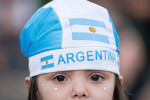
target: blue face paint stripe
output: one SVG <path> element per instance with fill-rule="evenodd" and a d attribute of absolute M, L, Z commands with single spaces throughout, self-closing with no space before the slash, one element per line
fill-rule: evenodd
<path fill-rule="evenodd" d="M 53 59 L 53 55 L 49 55 L 51 56 L 48 56 L 41 58 L 41 62 L 48 60 Z"/>
<path fill-rule="evenodd" d="M 75 18 L 71 19 L 69 19 L 70 23 L 70 25 L 86 25 L 93 26 L 106 28 L 106 26 L 104 22 L 103 21 L 99 21 L 91 19 Z"/>
<path fill-rule="evenodd" d="M 75 40 L 89 40 L 94 41 L 103 42 L 107 44 L 111 44 L 110 43 L 108 36 L 103 35 L 99 34 L 89 33 L 83 33 L 77 32 L 73 32 L 72 35 L 72 39 Z"/>
<path fill-rule="evenodd" d="M 54 63 L 50 63 L 52 64 L 48 64 L 41 67 L 41 71 L 42 70 L 49 68 L 54 67 Z"/>

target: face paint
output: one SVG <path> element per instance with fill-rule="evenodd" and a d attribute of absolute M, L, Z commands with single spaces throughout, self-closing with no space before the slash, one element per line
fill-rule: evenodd
<path fill-rule="evenodd" d="M 44 81 L 42 84 L 43 87 L 46 87 L 44 86 L 46 85 Z"/>
<path fill-rule="evenodd" d="M 56 91 L 59 89 L 57 87 L 53 89 Z"/>
<path fill-rule="evenodd" d="M 69 89 L 72 91 L 75 89 L 73 87 Z"/>
<path fill-rule="evenodd" d="M 106 90 L 106 87 L 103 87 L 104 90 Z"/>

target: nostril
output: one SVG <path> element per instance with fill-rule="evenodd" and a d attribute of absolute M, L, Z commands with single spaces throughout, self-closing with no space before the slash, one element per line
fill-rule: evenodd
<path fill-rule="evenodd" d="M 77 97 L 79 95 L 74 95 L 74 97 Z"/>
<path fill-rule="evenodd" d="M 78 95 L 74 95 L 74 97 L 78 97 Z"/>
<path fill-rule="evenodd" d="M 76 97 L 86 97 L 86 95 L 85 94 L 81 95 L 76 94 L 76 95 L 73 96 Z"/>
<path fill-rule="evenodd" d="M 87 95 L 84 94 L 81 96 L 85 97 Z"/>
<path fill-rule="evenodd" d="M 82 97 L 87 98 L 88 97 L 88 93 L 85 91 L 81 90 L 79 91 L 72 91 L 71 95 L 72 97 L 73 98 L 77 98 L 75 97 L 82 98 Z M 82 92 L 81 93 L 81 91 L 82 91 Z"/>
<path fill-rule="evenodd" d="M 86 97 L 86 95 L 84 94 L 82 95 L 74 95 L 74 97 Z"/>

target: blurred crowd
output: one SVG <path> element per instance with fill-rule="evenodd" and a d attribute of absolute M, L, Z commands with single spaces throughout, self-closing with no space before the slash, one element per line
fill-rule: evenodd
<path fill-rule="evenodd" d="M 120 38 L 120 71 L 124 78 L 124 85 L 126 89 L 127 97 L 128 95 L 129 100 L 150 100 L 150 70 L 150 12 L 150 0 L 88 0 L 98 4 L 108 9 L 109 12 L 115 25 Z M 19 41 L 19 37 L 23 27 L 36 10 L 41 6 L 50 1 L 51 0 L 0 0 L 0 100 L 26 100 L 27 94 L 24 85 L 24 78 L 29 75 L 28 68 L 28 59 L 21 54 Z"/>

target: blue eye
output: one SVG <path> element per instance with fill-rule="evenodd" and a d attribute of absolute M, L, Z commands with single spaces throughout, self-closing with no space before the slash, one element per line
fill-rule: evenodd
<path fill-rule="evenodd" d="M 66 77 L 62 75 L 59 75 L 53 78 L 56 82 L 60 82 L 67 81 L 67 78 Z"/>
<path fill-rule="evenodd" d="M 103 77 L 100 75 L 94 75 L 90 77 L 90 80 L 95 81 L 99 81 L 97 82 L 102 81 Z"/>

